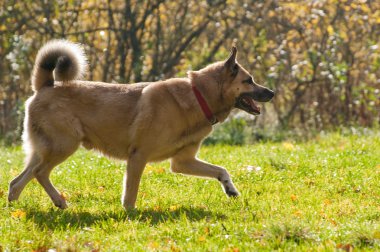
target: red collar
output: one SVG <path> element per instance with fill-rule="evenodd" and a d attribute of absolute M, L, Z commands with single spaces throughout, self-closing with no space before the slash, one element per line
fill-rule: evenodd
<path fill-rule="evenodd" d="M 192 85 L 192 89 L 202 110 L 205 116 L 212 125 L 218 123 L 218 120 L 211 111 L 206 101 L 200 92 L 193 83 Z"/>

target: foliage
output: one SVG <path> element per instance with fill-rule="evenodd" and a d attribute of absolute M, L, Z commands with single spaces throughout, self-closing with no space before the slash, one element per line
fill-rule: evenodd
<path fill-rule="evenodd" d="M 237 43 L 239 50 L 239 61 L 251 71 L 257 81 L 276 90 L 276 97 L 261 116 L 267 122 L 280 128 L 325 129 L 341 125 L 371 127 L 380 123 L 380 2 L 360 0 L 299 1 L 293 2 L 279 0 L 263 1 L 243 0 L 185 1 L 138 1 L 122 0 L 22 1 L 10 0 L 0 2 L 0 135 L 15 131 L 23 117 L 18 113 L 20 106 L 31 93 L 29 80 L 36 52 L 45 42 L 53 38 L 65 38 L 85 44 L 90 66 L 87 78 L 91 80 L 126 83 L 142 81 L 152 81 L 177 76 L 184 76 L 189 69 L 198 69 L 215 60 L 224 60 L 232 43 Z"/>
<path fill-rule="evenodd" d="M 215 144 L 242 145 L 246 143 L 247 137 L 247 124 L 245 120 L 241 118 L 232 118 L 228 120 L 228 121 L 221 125 L 217 125 L 214 130 L 212 134 L 202 142 L 206 145 Z"/>
<path fill-rule="evenodd" d="M 235 145 L 252 144 L 260 142 L 275 142 L 292 141 L 303 142 L 311 140 L 318 136 L 331 134 L 331 132 L 336 132 L 344 136 L 355 135 L 359 137 L 370 135 L 374 135 L 380 129 L 377 127 L 368 128 L 364 127 L 347 127 L 343 126 L 335 129 L 335 131 L 327 130 L 318 130 L 313 128 L 307 129 L 296 128 L 286 129 L 287 128 L 278 129 L 270 126 L 264 127 L 260 127 L 257 123 L 256 116 L 252 120 L 252 116 L 240 116 L 244 113 L 239 112 L 239 113 L 229 117 L 225 123 L 216 125 L 211 135 L 206 138 L 203 143 L 205 145 L 215 145 L 220 144 Z"/>
<path fill-rule="evenodd" d="M 217 180 L 208 180 L 169 173 L 169 162 L 148 165 L 144 173 L 136 210 L 125 212 L 120 204 L 121 183 L 125 166 L 87 151 L 81 150 L 54 170 L 51 178 L 69 201 L 69 208 L 63 211 L 55 208 L 41 186 L 34 182 L 28 185 L 18 201 L 8 207 L 6 200 L 8 182 L 22 170 L 23 155 L 19 147 L 1 147 L 0 192 L 0 248 L 5 251 L 46 251 L 50 249 L 58 251 L 250 251 L 334 251 L 338 249 L 376 251 L 380 250 L 379 180 L 380 176 L 380 132 L 369 132 L 363 135 L 348 134 L 344 136 L 338 134 L 320 135 L 309 142 L 291 142 L 263 143 L 252 146 L 202 146 L 199 157 L 209 162 L 225 166 L 242 195 L 236 199 L 226 198 Z"/>

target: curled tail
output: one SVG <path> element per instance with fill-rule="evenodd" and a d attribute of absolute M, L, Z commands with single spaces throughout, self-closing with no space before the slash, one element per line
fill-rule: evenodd
<path fill-rule="evenodd" d="M 35 92 L 46 86 L 54 86 L 54 81 L 68 81 L 80 78 L 84 74 L 86 67 L 86 58 L 83 49 L 80 45 L 64 40 L 52 40 L 47 43 L 38 51 L 34 67 L 32 78 L 32 87 Z"/>

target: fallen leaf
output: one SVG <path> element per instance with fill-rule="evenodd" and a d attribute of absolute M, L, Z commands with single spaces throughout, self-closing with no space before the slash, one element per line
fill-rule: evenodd
<path fill-rule="evenodd" d="M 298 198 L 297 195 L 292 194 L 290 197 L 292 201 L 297 201 Z"/>
<path fill-rule="evenodd" d="M 335 226 L 337 226 L 337 222 L 333 219 L 328 220 L 331 222 L 329 223 L 331 223 Z"/>
<path fill-rule="evenodd" d="M 48 248 L 44 246 L 42 247 L 40 247 L 34 250 L 31 251 L 33 252 L 44 252 L 48 251 Z"/>
<path fill-rule="evenodd" d="M 160 174 L 165 173 L 165 169 L 163 167 L 147 166 L 146 169 L 149 173 L 155 173 Z"/>
<path fill-rule="evenodd" d="M 174 245 L 171 245 L 170 250 L 173 252 L 179 252 L 182 250 Z"/>
<path fill-rule="evenodd" d="M 202 242 L 206 241 L 206 237 L 204 236 L 200 236 L 198 239 L 198 241 Z"/>
<path fill-rule="evenodd" d="M 353 245 L 349 244 L 338 244 L 337 247 L 339 249 L 341 249 L 347 252 L 352 252 L 354 248 Z"/>
<path fill-rule="evenodd" d="M 303 214 L 304 213 L 300 210 L 298 210 L 293 213 L 293 214 L 298 217 L 301 217 Z"/>
<path fill-rule="evenodd" d="M 204 228 L 204 232 L 207 236 L 210 232 L 210 231 L 209 227 L 206 227 Z"/>
<path fill-rule="evenodd" d="M 228 248 L 224 251 L 229 252 L 240 252 L 239 248 L 234 247 L 232 248 Z"/>
<path fill-rule="evenodd" d="M 331 200 L 327 199 L 324 200 L 324 205 L 326 206 L 331 204 L 332 203 Z"/>
<path fill-rule="evenodd" d="M 19 218 L 19 219 L 27 217 L 26 216 L 26 212 L 19 209 L 17 210 L 12 212 L 11 215 L 13 218 Z"/>

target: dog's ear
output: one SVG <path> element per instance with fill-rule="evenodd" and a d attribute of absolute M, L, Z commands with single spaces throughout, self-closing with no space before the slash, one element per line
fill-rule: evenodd
<path fill-rule="evenodd" d="M 231 49 L 230 55 L 228 59 L 225 61 L 224 65 L 227 70 L 228 71 L 229 71 L 232 76 L 235 77 L 237 75 L 238 69 L 239 68 L 236 61 L 237 51 L 237 49 L 234 45 Z"/>

